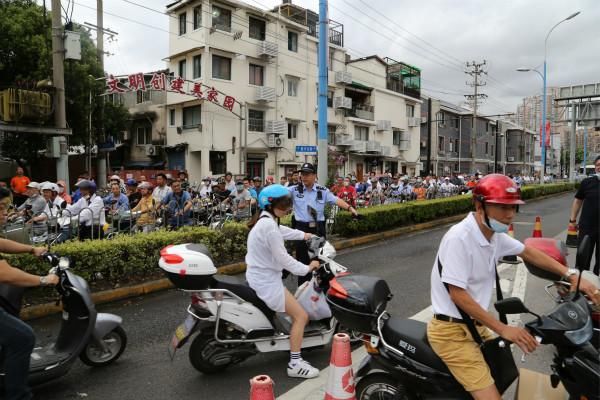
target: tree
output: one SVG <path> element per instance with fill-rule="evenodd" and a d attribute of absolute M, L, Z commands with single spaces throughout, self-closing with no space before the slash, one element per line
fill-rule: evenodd
<path fill-rule="evenodd" d="M 49 13 L 44 8 L 29 0 L 0 0 L 0 76 L 0 89 L 16 86 L 17 82 L 37 82 L 43 79 L 48 79 L 52 77 L 51 62 L 51 19 Z M 81 60 L 65 60 L 65 89 L 67 126 L 72 129 L 72 134 L 69 138 L 69 145 L 88 144 L 89 138 L 90 92 L 92 95 L 92 127 L 98 126 L 99 113 L 98 109 L 103 97 L 97 96 L 103 91 L 104 83 L 94 79 L 105 76 L 97 61 L 97 49 L 87 32 L 81 30 L 79 25 L 73 23 L 71 29 L 81 31 Z M 4 156 L 30 161 L 38 157 L 39 151 L 45 148 L 46 140 L 45 136 L 34 134 L 14 134 L 5 138 L 3 149 Z M 123 130 L 128 118 L 127 111 L 121 106 L 111 107 L 105 115 L 105 123 Z M 96 136 L 93 128 L 92 144 L 96 142 Z"/>

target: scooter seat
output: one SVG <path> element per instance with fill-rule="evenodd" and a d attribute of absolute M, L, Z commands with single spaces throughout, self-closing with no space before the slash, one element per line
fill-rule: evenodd
<path fill-rule="evenodd" d="M 445 364 L 430 347 L 427 338 L 427 324 L 423 322 L 415 320 L 396 317 L 390 317 L 385 323 L 382 329 L 382 333 L 383 337 L 388 344 L 401 351 L 410 358 L 418 362 L 441 372 L 450 372 Z"/>
<path fill-rule="evenodd" d="M 213 278 L 215 283 L 211 286 L 217 289 L 223 289 L 228 290 L 241 298 L 257 307 L 267 318 L 269 321 L 273 321 L 273 317 L 275 316 L 275 312 L 268 307 L 256 294 L 254 290 L 245 283 L 240 283 L 240 281 L 233 277 L 221 275 L 215 275 Z"/>

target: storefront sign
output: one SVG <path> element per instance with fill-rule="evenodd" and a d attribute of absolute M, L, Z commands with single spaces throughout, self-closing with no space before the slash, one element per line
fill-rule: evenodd
<path fill-rule="evenodd" d="M 301 145 L 297 145 L 295 151 L 298 155 L 300 153 L 306 155 L 317 155 L 317 146 Z"/>

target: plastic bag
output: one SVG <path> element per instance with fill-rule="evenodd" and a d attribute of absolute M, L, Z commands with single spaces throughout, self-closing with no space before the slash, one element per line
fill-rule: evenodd
<path fill-rule="evenodd" d="M 319 320 L 329 318 L 332 316 L 331 310 L 326 300 L 325 294 L 317 284 L 315 276 L 310 281 L 306 282 L 300 286 L 296 292 L 296 299 L 308 314 L 310 320 Z"/>

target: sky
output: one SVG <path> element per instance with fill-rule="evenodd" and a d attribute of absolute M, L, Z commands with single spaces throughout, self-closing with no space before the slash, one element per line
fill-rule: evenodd
<path fill-rule="evenodd" d="M 465 83 L 473 79 L 464 73 L 466 62 L 486 62 L 484 69 L 488 74 L 482 78 L 486 85 L 478 89 L 489 96 L 481 106 L 482 114 L 491 115 L 515 112 L 523 97 L 542 93 L 542 78 L 534 72 L 516 72 L 519 67 L 537 68 L 542 71 L 545 36 L 555 24 L 577 11 L 582 14 L 557 26 L 549 38 L 547 50 L 548 86 L 564 86 L 600 82 L 600 5 L 597 0 L 413 0 L 329 0 L 329 18 L 344 24 L 345 47 L 353 57 L 362 57 L 375 54 L 411 64 L 422 69 L 422 93 L 458 104 L 465 103 L 464 94 L 473 93 L 473 89 Z M 167 66 L 164 60 L 169 54 L 168 16 L 160 12 L 173 0 L 104 0 L 104 26 L 119 33 L 115 40 L 106 40 L 105 50 L 112 53 L 105 58 L 105 70 L 116 75 L 142 71 L 151 71 Z M 96 23 L 96 0 L 62 0 L 62 5 L 72 16 L 73 21 Z M 255 7 L 269 9 L 281 2 L 277 0 L 242 0 Z M 318 11 L 318 0 L 293 0 L 294 4 Z"/>

